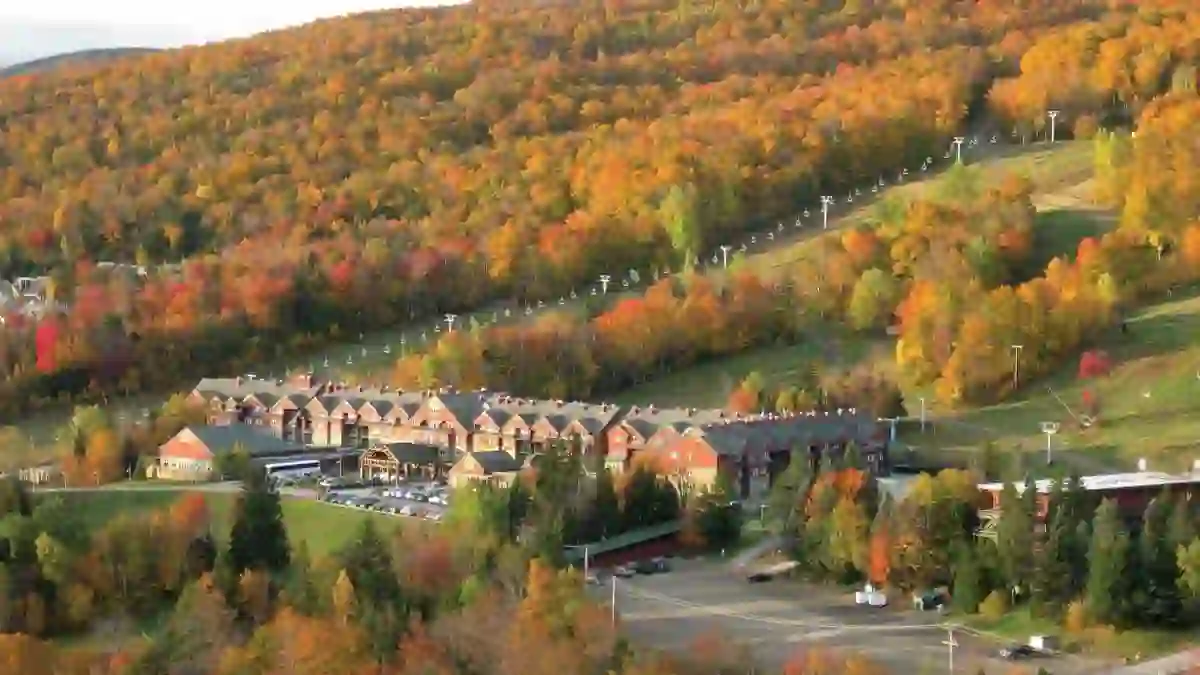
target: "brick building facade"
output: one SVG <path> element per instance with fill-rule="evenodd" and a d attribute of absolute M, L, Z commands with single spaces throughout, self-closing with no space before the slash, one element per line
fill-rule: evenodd
<path fill-rule="evenodd" d="M 561 443 L 591 456 L 602 456 L 610 471 L 621 472 L 642 461 L 688 486 L 702 489 L 713 485 L 719 475 L 727 475 L 745 497 L 762 491 L 798 450 L 814 458 L 830 452 L 840 453 L 847 443 L 857 443 L 865 462 L 882 475 L 888 471 L 886 429 L 873 416 L 853 410 L 782 415 L 742 415 L 721 410 L 673 409 L 528 399 L 497 392 L 442 390 L 402 392 L 340 385 L 303 375 L 286 380 L 265 380 L 251 377 L 202 379 L 191 393 L 192 399 L 207 408 L 209 424 L 246 424 L 260 426 L 282 440 L 318 447 L 366 447 L 389 443 L 412 443 L 440 447 L 447 467 L 467 453 L 504 452 L 521 461 L 551 444 Z"/>

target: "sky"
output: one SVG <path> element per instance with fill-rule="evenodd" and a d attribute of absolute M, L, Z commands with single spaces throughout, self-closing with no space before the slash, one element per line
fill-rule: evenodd
<path fill-rule="evenodd" d="M 407 6 L 447 4 L 445 0 L 204 0 L 188 3 L 154 2 L 150 0 L 0 0 L 0 64 L 17 62 L 76 50 L 112 47 L 175 47 L 246 36 L 267 30 L 297 25 L 317 19 L 359 12 Z"/>

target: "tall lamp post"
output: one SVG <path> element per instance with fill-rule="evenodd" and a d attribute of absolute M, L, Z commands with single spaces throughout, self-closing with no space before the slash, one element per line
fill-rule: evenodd
<path fill-rule="evenodd" d="M 720 250 L 722 254 L 722 261 L 723 269 L 727 269 L 728 265 L 728 256 L 733 247 L 729 245 L 721 245 Z"/>
<path fill-rule="evenodd" d="M 602 294 L 606 295 L 608 287 L 612 280 L 610 275 L 606 274 L 602 274 L 599 278 L 601 286 Z"/>
<path fill-rule="evenodd" d="M 826 195 L 821 197 L 823 222 L 823 229 L 828 229 L 828 213 L 829 207 L 834 201 L 834 197 Z"/>
<path fill-rule="evenodd" d="M 949 673 L 954 674 L 954 650 L 958 645 L 954 637 L 954 627 L 948 627 L 948 639 L 941 643 L 948 647 L 948 663 Z"/>
<path fill-rule="evenodd" d="M 1019 387 L 1019 368 L 1020 356 L 1023 351 L 1023 345 L 1019 344 L 1014 344 L 1010 347 L 1013 353 L 1013 379 L 1014 391 Z"/>
<path fill-rule="evenodd" d="M 958 164 L 962 164 L 962 156 L 961 151 L 963 143 L 965 139 L 964 137 L 954 137 L 953 141 L 953 145 L 955 146 L 956 157 L 956 161 Z"/>
<path fill-rule="evenodd" d="M 1051 126 L 1050 131 L 1050 142 L 1053 144 L 1056 138 L 1056 119 L 1060 112 L 1057 110 L 1049 110 L 1047 113 L 1050 119 Z"/>
<path fill-rule="evenodd" d="M 1041 430 L 1046 436 L 1046 464 L 1050 466 L 1053 462 L 1052 449 L 1052 437 L 1059 431 L 1060 425 L 1058 422 L 1045 421 L 1041 423 Z"/>
<path fill-rule="evenodd" d="M 454 328 L 455 322 L 458 318 L 456 314 L 449 313 L 444 316 L 444 320 L 447 325 L 447 332 L 452 333 Z"/>
<path fill-rule="evenodd" d="M 927 418 L 926 409 L 926 400 L 923 396 L 919 399 L 920 405 L 920 418 L 921 432 L 924 433 L 926 429 L 926 422 Z"/>

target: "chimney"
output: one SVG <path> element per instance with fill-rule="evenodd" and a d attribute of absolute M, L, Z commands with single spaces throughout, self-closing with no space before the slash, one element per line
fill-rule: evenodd
<path fill-rule="evenodd" d="M 1137 470 L 1140 472 L 1146 472 L 1148 469 L 1148 464 L 1146 458 L 1140 458 L 1137 463 Z"/>
<path fill-rule="evenodd" d="M 1200 459 L 1195 459 L 1193 462 L 1192 472 L 1196 474 L 1200 474 Z"/>

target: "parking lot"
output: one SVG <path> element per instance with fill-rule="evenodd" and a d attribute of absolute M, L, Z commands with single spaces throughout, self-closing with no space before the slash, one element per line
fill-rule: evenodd
<path fill-rule="evenodd" d="M 272 477 L 279 490 L 283 493 L 298 497 L 318 499 L 332 505 L 369 510 L 401 517 L 419 518 L 436 522 L 441 520 L 451 499 L 450 489 L 442 483 L 427 481 L 405 481 L 398 485 L 363 485 L 356 480 L 307 472 L 278 472 Z"/>
<path fill-rule="evenodd" d="M 783 580 L 751 585 L 732 571 L 727 563 L 675 560 L 669 572 L 616 580 L 617 611 L 630 636 L 665 650 L 688 650 L 701 635 L 720 635 L 749 649 L 765 666 L 780 666 L 799 650 L 819 648 L 861 653 L 896 673 L 947 672 L 950 661 L 949 632 L 938 613 L 899 608 L 872 608 L 856 605 L 852 594 L 840 589 L 820 587 Z M 1013 665 L 996 654 L 1003 644 L 960 630 L 954 632 L 954 673 L 973 673 L 983 666 L 987 672 L 1007 672 Z M 1079 675 L 1096 672 L 1098 665 L 1073 658 L 1034 656 L 1021 663 L 1035 671 L 1040 665 L 1059 675 Z M 612 592 L 609 580 L 602 580 L 593 590 L 598 597 L 607 600 Z"/>
<path fill-rule="evenodd" d="M 374 486 L 330 489 L 322 499 L 328 503 L 355 508 L 361 508 L 399 516 L 421 518 L 437 522 L 441 520 L 451 499 L 449 489 L 444 486 L 425 482 L 414 482 L 396 486 Z"/>

